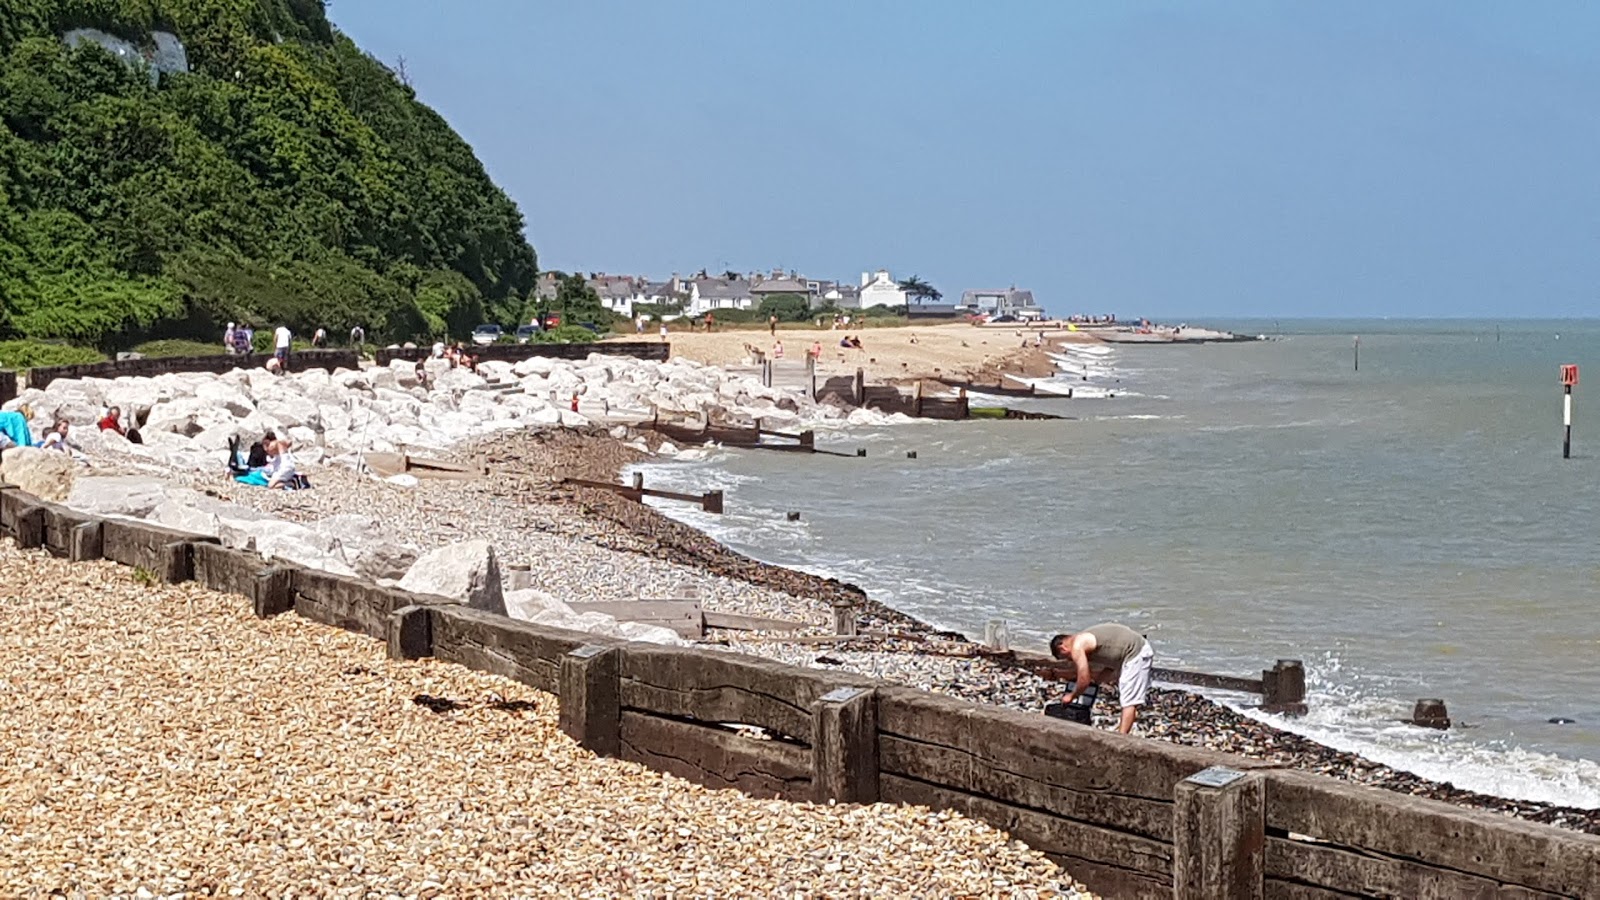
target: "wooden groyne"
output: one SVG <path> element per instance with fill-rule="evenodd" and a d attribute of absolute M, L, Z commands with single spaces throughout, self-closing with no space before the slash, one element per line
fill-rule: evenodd
<path fill-rule="evenodd" d="M 698 783 L 762 796 L 826 803 L 903 803 L 956 812 L 991 823 L 1048 855 L 1105 896 L 1189 900 L 1225 898 L 1460 897 L 1593 897 L 1600 889 L 1600 837 L 1296 771 L 1247 758 L 1141 738 L 857 677 L 708 649 L 635 643 L 519 621 L 438 598 L 314 570 L 222 545 L 215 539 L 136 521 L 97 517 L 44 501 L 9 486 L 0 489 L 0 531 L 19 543 L 76 561 L 107 559 L 167 582 L 188 582 L 242 597 L 259 617 L 291 614 L 381 640 L 395 659 L 435 659 L 510 678 L 559 697 L 561 729 L 589 751 L 665 770 Z"/>

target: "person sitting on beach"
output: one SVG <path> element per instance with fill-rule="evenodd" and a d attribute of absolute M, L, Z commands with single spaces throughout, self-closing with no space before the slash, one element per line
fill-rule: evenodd
<path fill-rule="evenodd" d="M 1058 634 L 1051 639 L 1050 648 L 1055 659 L 1071 659 L 1076 668 L 1073 690 L 1063 697 L 1069 706 L 1096 681 L 1106 684 L 1117 681 L 1121 708 L 1118 732 L 1126 734 L 1130 732 L 1138 715 L 1138 709 L 1146 702 L 1153 666 L 1153 650 L 1142 635 L 1126 626 L 1112 622 L 1092 626 L 1076 634 Z"/>
<path fill-rule="evenodd" d="M 774 359 L 782 359 L 784 356 L 784 348 L 781 340 L 779 340 L 774 343 L 772 354 Z"/>
<path fill-rule="evenodd" d="M 849 346 L 854 349 L 863 349 L 862 343 L 858 336 L 853 336 L 849 338 Z"/>
<path fill-rule="evenodd" d="M 98 423 L 99 430 L 104 431 L 112 431 L 120 435 L 126 436 L 126 432 L 120 421 L 121 412 L 119 407 L 111 406 L 107 413 Z"/>
<path fill-rule="evenodd" d="M 266 470 L 267 478 L 266 488 L 271 489 L 295 489 L 299 486 L 294 458 L 290 450 L 290 441 L 285 438 L 274 442 L 267 448 L 269 463 Z"/>
<path fill-rule="evenodd" d="M 56 420 L 51 430 L 44 435 L 40 445 L 42 449 L 59 451 L 69 454 L 80 461 L 86 459 L 78 447 L 69 440 L 70 422 L 66 419 L 62 418 Z"/>
<path fill-rule="evenodd" d="M 28 422 L 31 415 L 31 409 L 25 406 L 19 411 L 0 411 L 0 450 L 9 449 L 17 446 L 30 447 L 34 444 Z"/>
<path fill-rule="evenodd" d="M 852 346 L 851 343 L 850 338 L 847 336 L 840 339 L 839 344 L 840 348 L 848 348 Z"/>

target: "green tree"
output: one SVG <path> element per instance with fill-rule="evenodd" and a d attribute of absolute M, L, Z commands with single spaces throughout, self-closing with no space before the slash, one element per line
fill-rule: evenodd
<path fill-rule="evenodd" d="M 929 300 L 937 302 L 943 297 L 942 293 L 916 275 L 911 276 L 900 281 L 898 286 L 904 291 L 908 299 L 919 304 Z"/>
<path fill-rule="evenodd" d="M 468 146 L 398 78 L 327 23 L 322 0 L 7 0 L 0 4 L 0 336 L 63 338 L 104 347 L 166 337 L 211 340 L 227 320 L 341 332 L 358 323 L 376 338 L 397 340 L 470 330 L 477 322 L 517 319 L 537 277 L 537 258 L 523 235 L 522 213 L 490 179 Z M 127 64 L 91 40 L 70 49 L 59 36 L 73 28 L 95 28 L 148 49 L 153 29 L 173 32 L 185 44 L 193 71 L 152 77 L 142 63 Z"/>
<path fill-rule="evenodd" d="M 793 293 L 780 293 L 763 298 L 758 308 L 761 318 L 765 319 L 775 314 L 780 321 L 791 322 L 806 321 L 810 316 L 809 304 L 806 297 Z"/>

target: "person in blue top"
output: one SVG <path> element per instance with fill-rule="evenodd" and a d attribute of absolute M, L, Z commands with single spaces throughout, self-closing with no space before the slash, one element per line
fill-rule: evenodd
<path fill-rule="evenodd" d="M 28 423 L 28 416 L 26 412 L 12 411 L 0 411 L 0 450 L 7 449 L 17 446 L 28 447 L 35 446 Z"/>

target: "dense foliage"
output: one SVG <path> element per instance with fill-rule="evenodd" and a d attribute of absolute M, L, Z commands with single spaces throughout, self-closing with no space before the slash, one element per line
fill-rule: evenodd
<path fill-rule="evenodd" d="M 321 0 L 3 0 L 0 4 L 0 334 L 120 349 L 150 338 L 190 338 L 214 343 L 228 321 L 249 322 L 262 331 L 283 322 L 306 336 L 320 325 L 336 338 L 361 324 L 371 338 L 398 339 L 467 332 L 480 321 L 521 321 L 537 271 L 518 208 L 491 182 L 468 146 L 393 73 L 329 26 Z M 191 71 L 154 73 L 89 41 L 70 48 L 61 35 L 75 27 L 94 27 L 148 49 L 153 29 L 174 32 L 186 47 Z"/>

